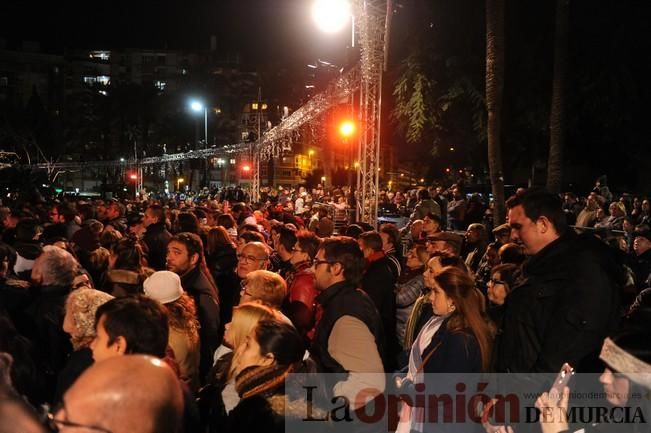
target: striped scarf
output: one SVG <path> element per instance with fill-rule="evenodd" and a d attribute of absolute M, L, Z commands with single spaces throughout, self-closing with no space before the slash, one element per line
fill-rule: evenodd
<path fill-rule="evenodd" d="M 271 394 L 280 387 L 284 386 L 285 381 L 289 373 L 293 372 L 293 366 L 288 367 L 286 366 L 273 365 L 269 366 L 254 366 L 244 369 L 235 379 L 235 387 L 242 400 L 257 395 L 267 396 Z"/>

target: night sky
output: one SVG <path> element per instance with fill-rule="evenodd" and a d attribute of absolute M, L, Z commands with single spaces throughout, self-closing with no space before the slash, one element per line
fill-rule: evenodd
<path fill-rule="evenodd" d="M 37 40 L 45 50 L 60 53 L 62 48 L 158 48 L 199 50 L 208 49 L 211 34 L 217 37 L 219 50 L 242 55 L 244 70 L 283 68 L 289 71 L 305 71 L 305 65 L 319 58 L 338 64 L 344 64 L 350 34 L 345 31 L 336 37 L 321 34 L 310 19 L 310 0 L 139 0 L 32 2 L 14 0 L 3 4 L 3 22 L 0 26 L 0 35 L 12 49 L 22 40 Z M 567 146 L 566 161 L 576 179 L 581 177 L 588 186 L 599 175 L 608 173 L 616 187 L 651 190 L 651 143 L 647 127 L 650 116 L 651 82 L 651 3 L 647 0 L 571 0 Z M 554 0 L 538 1 L 506 1 L 506 60 L 503 133 L 506 166 L 530 164 L 533 159 L 543 159 L 548 141 L 547 126 L 553 63 Z M 480 89 L 483 83 L 484 29 L 484 2 L 473 0 L 393 0 L 399 9 L 391 36 L 391 66 L 387 81 L 396 77 L 397 65 L 410 49 L 410 36 L 426 29 L 442 49 L 440 55 L 448 58 L 480 59 L 471 70 Z M 412 151 L 426 157 L 432 144 L 424 142 Z M 430 18 L 417 13 L 418 8 L 430 10 Z M 468 49 L 462 43 L 466 37 L 471 41 Z M 402 145 L 400 137 L 392 136 L 391 140 Z M 387 96 L 384 107 L 390 108 L 391 100 Z M 449 163 L 444 155 L 441 164 Z M 485 149 L 476 149 L 483 156 Z"/>
<path fill-rule="evenodd" d="M 12 19 L 0 29 L 0 35 L 12 44 L 21 40 L 35 40 L 41 42 L 43 49 L 54 50 L 62 48 L 139 48 L 208 49 L 211 34 L 217 36 L 220 48 L 241 52 L 247 62 L 287 59 L 292 63 L 321 57 L 336 62 L 341 59 L 349 37 L 345 32 L 334 38 L 319 33 L 313 25 L 310 15 L 310 2 L 298 0 L 226 0 L 200 1 L 156 0 L 114 0 L 86 2 L 75 1 L 34 3 L 12 1 L 5 16 Z"/>

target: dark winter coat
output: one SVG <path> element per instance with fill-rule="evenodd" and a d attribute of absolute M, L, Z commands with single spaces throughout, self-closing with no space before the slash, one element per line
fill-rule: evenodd
<path fill-rule="evenodd" d="M 446 319 L 438 330 L 434 335 L 430 343 L 422 354 L 423 360 L 430 352 L 434 352 L 424 365 L 423 370 L 426 373 L 481 373 L 482 365 L 481 353 L 477 340 L 470 332 L 460 331 L 451 331 L 448 327 L 448 320 Z"/>
<path fill-rule="evenodd" d="M 604 339 L 617 325 L 620 301 L 618 292 L 622 271 L 606 245 L 591 236 L 577 236 L 569 234 L 556 240 L 525 262 L 522 275 L 516 281 L 504 304 L 503 326 L 497 339 L 494 353 L 497 372 L 557 372 L 565 361 L 580 371 L 594 371 L 596 358 Z"/>
<path fill-rule="evenodd" d="M 236 248 L 226 246 L 219 248 L 214 252 L 206 257 L 208 267 L 218 288 L 219 303 L 220 305 L 221 323 L 224 324 L 230 322 L 232 315 L 232 309 L 237 303 L 239 296 L 240 286 L 240 282 L 235 271 L 237 263 Z"/>
<path fill-rule="evenodd" d="M 199 265 L 181 277 L 182 288 L 194 299 L 198 315 L 198 320 L 200 324 L 200 329 L 199 333 L 201 346 L 200 369 L 200 377 L 204 378 L 212 366 L 213 354 L 220 342 L 220 310 L 218 300 L 217 289 L 208 276 L 204 274 Z"/>
<path fill-rule="evenodd" d="M 369 264 L 364 274 L 362 281 L 362 288 L 369 296 L 373 301 L 380 315 L 382 321 L 385 338 L 385 346 L 389 364 L 384 367 L 390 371 L 395 367 L 394 363 L 397 355 L 400 351 L 400 348 L 395 331 L 396 327 L 396 307 L 395 294 L 397 277 L 394 273 L 394 265 L 388 257 L 385 256 L 376 260 Z"/>
<path fill-rule="evenodd" d="M 88 347 L 84 347 L 71 353 L 64 368 L 59 372 L 54 400 L 54 402 L 61 402 L 64 394 L 84 371 L 94 363 L 91 349 Z"/>

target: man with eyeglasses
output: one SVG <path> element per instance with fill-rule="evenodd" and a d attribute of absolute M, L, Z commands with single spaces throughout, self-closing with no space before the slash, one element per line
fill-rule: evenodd
<path fill-rule="evenodd" d="M 241 247 L 237 255 L 238 260 L 237 269 L 236 267 L 237 274 L 240 279 L 245 279 L 249 273 L 258 270 L 267 270 L 269 263 L 269 248 L 262 243 L 253 241 L 255 242 L 250 242 Z"/>
<path fill-rule="evenodd" d="M 312 267 L 312 262 L 318 250 L 321 241 L 315 234 L 306 230 L 301 230 L 296 235 L 296 241 L 292 249 L 291 256 L 289 260 L 292 266 L 292 270 L 288 274 L 287 279 L 289 298 L 288 314 L 297 329 L 306 341 L 309 341 L 308 333 L 314 325 L 315 311 L 314 304 L 314 300 L 318 293 L 315 286 L 315 276 Z"/>
<path fill-rule="evenodd" d="M 180 383 L 169 366 L 157 358 L 141 355 L 128 355 L 112 358 L 96 363 L 83 373 L 64 396 L 62 405 L 56 412 L 48 414 L 46 421 L 51 432 L 79 432 L 84 431 L 100 433 L 173 433 L 180 431 L 183 415 L 183 396 Z"/>
<path fill-rule="evenodd" d="M 320 293 L 315 299 L 320 309 L 310 352 L 311 356 L 320 367 L 320 371 L 327 373 L 339 373 L 326 375 L 328 382 L 327 392 L 334 396 L 345 396 L 349 401 L 352 409 L 358 409 L 367 403 L 356 398 L 362 389 L 378 391 L 375 396 L 371 391 L 368 395 L 373 398 L 384 391 L 385 385 L 383 356 L 385 352 L 382 324 L 379 314 L 373 302 L 365 292 L 359 289 L 364 268 L 364 258 L 356 241 L 348 237 L 333 237 L 324 240 L 315 257 L 313 264 L 316 288 Z"/>

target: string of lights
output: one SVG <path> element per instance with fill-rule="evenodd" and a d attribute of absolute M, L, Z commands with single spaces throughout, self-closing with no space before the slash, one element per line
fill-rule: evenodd
<path fill-rule="evenodd" d="M 316 95 L 273 128 L 263 135 L 257 146 L 261 159 L 266 160 L 280 155 L 285 152 L 290 151 L 294 141 L 298 138 L 296 134 L 300 127 L 319 117 L 334 106 L 346 102 L 348 97 L 359 89 L 360 83 L 360 63 L 344 72 L 330 83 L 325 90 Z"/>
<path fill-rule="evenodd" d="M 187 152 L 172 154 L 167 154 L 155 157 L 148 157 L 136 160 L 132 158 L 128 159 L 97 161 L 71 161 L 35 164 L 36 167 L 45 169 L 66 170 L 75 170 L 89 168 L 99 168 L 120 167 L 134 165 L 155 165 L 194 159 L 204 159 L 217 156 L 240 153 L 249 150 L 249 143 L 240 143 L 216 148 L 193 150 Z"/>

